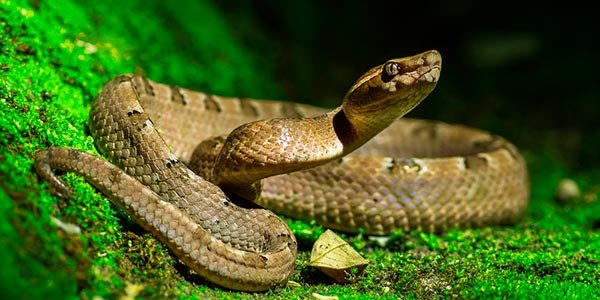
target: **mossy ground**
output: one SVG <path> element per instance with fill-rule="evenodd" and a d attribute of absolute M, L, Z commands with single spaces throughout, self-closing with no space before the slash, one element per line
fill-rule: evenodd
<path fill-rule="evenodd" d="M 235 37 L 222 12 L 209 2 L 200 1 L 165 4 L 159 2 L 101 1 L 87 3 L 75 1 L 6 1 L 0 2 L 0 185 L 0 294 L 7 299 L 90 298 L 266 298 L 297 299 L 310 297 L 312 293 L 350 298 L 583 298 L 600 298 L 600 238 L 598 232 L 600 204 L 596 199 L 600 190 L 600 172 L 592 171 L 570 174 L 566 166 L 543 149 L 525 151 L 532 177 L 532 201 L 525 218 L 516 225 L 452 231 L 438 235 L 414 232 L 395 234 L 385 248 L 360 235 L 346 238 L 372 262 L 364 275 L 348 285 L 336 285 L 313 269 L 304 266 L 312 242 L 323 229 L 317 225 L 289 220 L 301 243 L 301 250 L 293 279 L 301 286 L 276 289 L 263 294 L 250 294 L 222 290 L 194 275 L 161 244 L 119 211 L 82 179 L 70 174 L 63 176 L 76 195 L 67 202 L 51 195 L 47 184 L 38 178 L 32 166 L 32 158 L 36 150 L 50 146 L 65 146 L 96 152 L 86 127 L 90 104 L 104 83 L 120 73 L 142 73 L 156 80 L 220 94 L 279 99 L 284 93 L 275 75 L 274 52 L 262 47 L 267 37 L 254 33 L 255 45 L 243 44 Z M 583 190 L 582 200 L 560 205 L 552 199 L 558 181 L 567 176 L 574 178 Z M 78 225 L 83 233 L 70 234 L 58 227 L 52 218 Z M 242 34 L 250 33 L 253 20 L 236 20 L 247 25 Z"/>

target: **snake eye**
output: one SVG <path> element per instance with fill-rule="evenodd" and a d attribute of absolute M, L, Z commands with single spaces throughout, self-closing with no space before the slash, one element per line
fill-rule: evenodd
<path fill-rule="evenodd" d="M 400 69 L 401 69 L 400 65 L 396 62 L 388 62 L 383 66 L 382 79 L 383 82 L 389 82 L 392 78 L 400 73 Z"/>

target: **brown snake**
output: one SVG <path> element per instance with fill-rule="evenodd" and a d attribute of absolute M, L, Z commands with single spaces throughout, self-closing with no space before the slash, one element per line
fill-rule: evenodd
<path fill-rule="evenodd" d="M 61 197 L 70 197 L 70 190 L 51 169 L 79 173 L 166 245 L 191 268 L 207 279 L 228 288 L 258 292 L 285 283 L 292 274 L 297 248 L 295 238 L 285 223 L 270 211 L 243 201 L 240 196 L 252 197 L 254 192 L 260 193 L 256 203 L 271 210 L 297 218 L 314 219 L 325 226 L 345 231 L 363 230 L 371 234 L 385 234 L 397 229 L 436 231 L 455 226 L 466 226 L 512 222 L 521 215 L 528 203 L 528 182 L 525 162 L 515 147 L 504 139 L 476 129 L 430 121 L 398 119 L 420 103 L 435 88 L 441 69 L 441 57 L 437 51 L 432 50 L 414 56 L 391 60 L 368 71 L 348 91 L 341 106 L 329 112 L 307 105 L 220 97 L 156 83 L 138 76 L 120 76 L 108 83 L 97 98 L 91 111 L 90 128 L 98 148 L 112 163 L 78 150 L 63 148 L 51 148 L 37 152 L 35 165 L 40 176 L 48 180 Z M 210 183 L 189 169 L 188 165 L 220 185 Z M 209 138 L 231 133 L 227 138 Z"/>

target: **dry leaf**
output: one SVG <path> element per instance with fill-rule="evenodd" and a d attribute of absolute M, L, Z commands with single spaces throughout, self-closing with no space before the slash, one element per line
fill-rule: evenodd
<path fill-rule="evenodd" d="M 331 230 L 327 230 L 319 237 L 313 246 L 311 254 L 311 259 L 308 265 L 316 267 L 339 283 L 347 283 L 350 276 L 359 276 L 367 265 L 369 261 L 365 259 L 345 241 L 338 236 Z"/>
<path fill-rule="evenodd" d="M 316 293 L 312 293 L 312 297 L 315 299 L 320 300 L 338 300 L 339 298 L 340 297 L 333 295 L 335 296 L 329 296 L 323 295 Z"/>

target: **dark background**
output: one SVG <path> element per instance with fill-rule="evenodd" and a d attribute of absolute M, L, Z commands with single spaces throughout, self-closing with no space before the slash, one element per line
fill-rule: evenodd
<path fill-rule="evenodd" d="M 600 167 L 600 157 L 597 153 L 600 138 L 598 114 L 598 17 L 597 10 L 580 3 L 565 1 L 559 3 L 518 1 L 493 3 L 486 1 L 355 1 L 338 2 L 269 0 L 265 1 L 216 1 L 236 35 L 247 47 L 259 50 L 274 64 L 276 74 L 283 84 L 283 98 L 328 106 L 335 106 L 355 79 L 366 70 L 391 58 L 405 56 L 429 49 L 439 49 L 444 59 L 441 80 L 433 94 L 409 116 L 462 123 L 487 129 L 507 137 L 525 151 L 541 151 L 576 170 Z"/>

